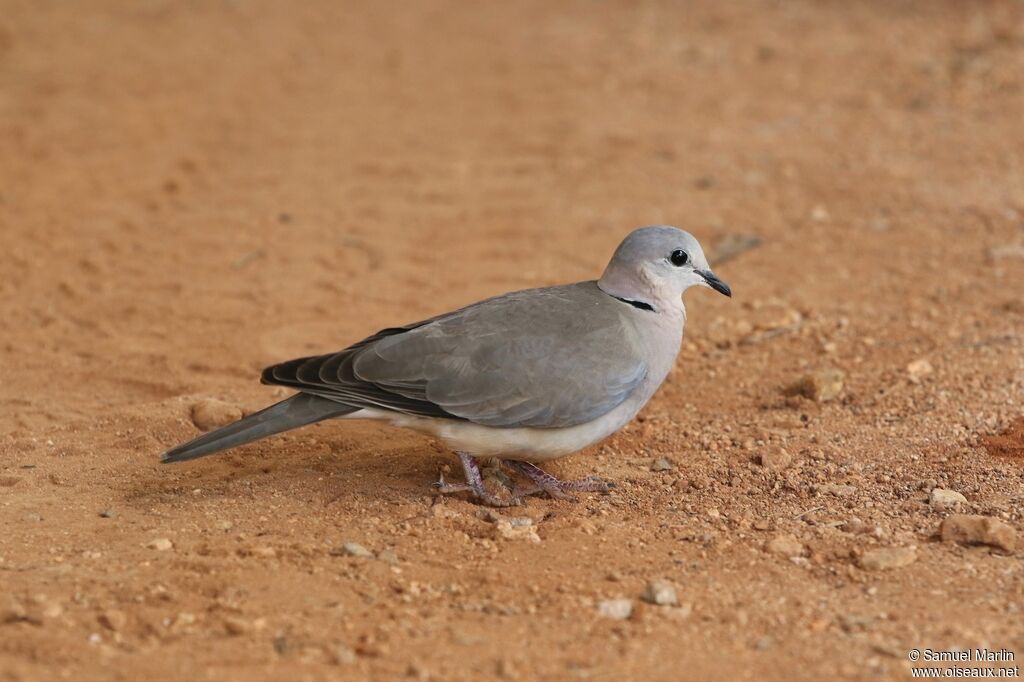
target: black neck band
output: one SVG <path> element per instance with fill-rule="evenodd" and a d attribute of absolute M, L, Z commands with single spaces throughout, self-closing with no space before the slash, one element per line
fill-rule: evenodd
<path fill-rule="evenodd" d="M 634 307 L 642 310 L 651 311 L 655 311 L 653 306 L 645 302 L 635 300 L 631 300 L 615 296 L 612 297 L 615 298 Z"/>

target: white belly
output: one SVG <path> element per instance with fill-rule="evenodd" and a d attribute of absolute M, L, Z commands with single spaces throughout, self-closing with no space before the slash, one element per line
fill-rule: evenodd
<path fill-rule="evenodd" d="M 535 462 L 542 462 L 566 456 L 598 442 L 615 432 L 631 420 L 646 400 L 627 399 L 615 409 L 592 421 L 576 426 L 560 428 L 535 428 L 523 427 L 503 428 L 486 426 L 460 420 L 425 418 L 405 415 L 385 410 L 364 409 L 346 416 L 345 419 L 370 419 L 387 421 L 397 426 L 413 429 L 437 437 L 454 450 L 482 457 L 497 457 Z"/>

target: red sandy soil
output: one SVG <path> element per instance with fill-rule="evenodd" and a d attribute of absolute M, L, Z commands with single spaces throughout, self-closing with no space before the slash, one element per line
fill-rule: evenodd
<path fill-rule="evenodd" d="M 983 447 L 991 454 L 1004 457 L 1024 459 L 1024 417 L 1014 421 L 1005 432 L 999 434 L 987 436 L 981 439 Z M 1019 463 L 1024 464 L 1024 460 Z"/>
<path fill-rule="evenodd" d="M 1015 2 L 697 2 L 339 3 L 112 1 L 49 3 L 3 0 L 0 27 L 0 680 L 246 680 L 395 679 L 452 680 L 909 679 L 909 649 L 988 646 L 1024 653 L 1024 551 L 940 541 L 938 525 L 952 511 L 993 517 L 1019 536 L 1024 524 L 1021 430 L 978 447 L 1024 413 L 1024 8 Z M 659 221 L 692 230 L 718 260 L 735 298 L 691 291 L 687 335 L 675 372 L 635 422 L 602 444 L 550 467 L 562 478 L 596 474 L 619 482 L 613 494 L 538 500 L 503 515 L 529 517 L 539 542 L 505 538 L 481 507 L 464 498 L 436 499 L 429 485 L 453 456 L 423 436 L 368 423 L 326 423 L 185 465 L 160 466 L 159 452 L 196 434 L 190 409 L 210 398 L 250 412 L 286 393 L 257 383 L 262 366 L 299 355 L 335 350 L 380 328 L 426 317 L 503 291 L 597 277 L 617 242 L 633 227 Z M 808 373 L 833 367 L 846 377 L 835 399 L 819 402 L 787 390 Z M 680 605 L 654 606 L 640 599 L 649 580 L 671 582 Z M 900 548 L 898 567 L 872 571 L 864 557 L 877 548 Z M 599 603 L 620 597 L 634 603 L 625 621 L 601 615 Z M 756 235 L 762 244 L 722 261 L 735 235 Z M 928 502 L 935 487 L 967 498 L 952 508 Z M 346 555 L 349 542 L 365 546 L 372 558 Z"/>

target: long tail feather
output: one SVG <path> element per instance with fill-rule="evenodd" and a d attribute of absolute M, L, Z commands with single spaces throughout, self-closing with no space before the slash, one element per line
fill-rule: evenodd
<path fill-rule="evenodd" d="M 231 448 L 268 436 L 330 418 L 354 412 L 356 409 L 319 397 L 300 393 L 240 420 L 205 434 L 171 449 L 161 455 L 161 463 L 170 463 L 190 460 Z"/>

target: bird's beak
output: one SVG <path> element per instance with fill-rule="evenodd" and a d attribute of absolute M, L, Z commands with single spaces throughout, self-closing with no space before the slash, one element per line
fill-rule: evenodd
<path fill-rule="evenodd" d="M 728 297 L 732 297 L 731 289 L 725 282 L 720 279 L 709 270 L 697 270 L 698 274 L 703 277 L 708 287 L 709 287 Z"/>

